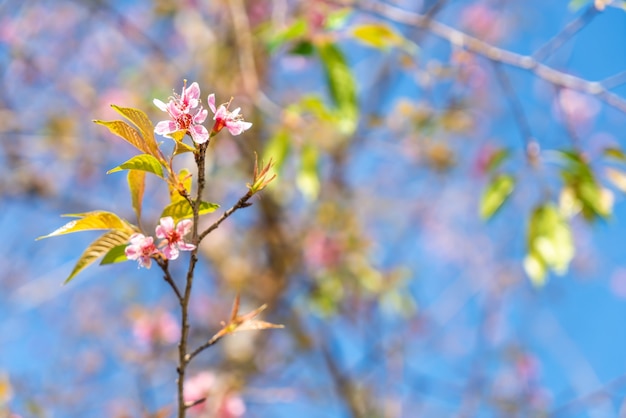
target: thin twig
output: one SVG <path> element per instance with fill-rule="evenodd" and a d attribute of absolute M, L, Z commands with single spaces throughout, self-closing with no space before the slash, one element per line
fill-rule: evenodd
<path fill-rule="evenodd" d="M 500 63 L 530 71 L 538 77 L 556 86 L 574 90 L 595 96 L 610 106 L 626 113 L 626 100 L 608 90 L 600 81 L 589 81 L 558 70 L 542 64 L 531 56 L 519 54 L 508 50 L 497 47 L 433 19 L 427 19 L 424 15 L 407 11 L 390 5 L 377 2 L 362 2 L 349 4 L 334 0 L 330 0 L 331 3 L 346 6 L 350 5 L 356 9 L 377 15 L 398 23 L 427 29 L 432 34 L 447 41 L 453 45 Z"/>
<path fill-rule="evenodd" d="M 221 223 L 225 220 L 237 210 L 243 208 L 247 207 L 251 205 L 248 201 L 254 194 L 249 190 L 244 196 L 242 196 L 236 204 L 222 214 L 222 216 L 204 231 L 198 236 L 198 242 L 202 241 L 207 235 L 219 227 Z"/>
<path fill-rule="evenodd" d="M 192 407 L 204 402 L 207 400 L 207 397 L 203 397 L 192 402 L 186 404 L 183 406 L 187 409 L 192 408 Z"/>
<path fill-rule="evenodd" d="M 572 400 L 561 406 L 548 415 L 551 417 L 555 417 L 569 415 L 572 411 L 574 409 L 578 407 L 583 407 L 588 404 L 592 403 L 610 396 L 610 393 L 615 391 L 620 388 L 626 386 L 626 375 L 622 375 L 608 382 L 600 388 L 594 391 Z"/>
<path fill-rule="evenodd" d="M 210 339 L 187 355 L 186 360 L 189 363 L 193 358 L 199 354 L 204 350 L 210 347 L 216 343 L 221 339 L 221 336 L 216 335 Z"/>
<path fill-rule="evenodd" d="M 557 34 L 536 51 L 532 56 L 536 61 L 543 61 L 551 55 L 568 40 L 592 21 L 595 16 L 599 13 L 598 9 L 592 4 L 587 9 L 584 13 L 569 23 Z"/>
<path fill-rule="evenodd" d="M 180 304 L 182 301 L 182 295 L 172 277 L 168 267 L 168 261 L 167 259 L 163 261 L 157 260 L 157 264 L 160 266 L 164 273 L 164 279 L 171 287 L 176 295 Z"/>

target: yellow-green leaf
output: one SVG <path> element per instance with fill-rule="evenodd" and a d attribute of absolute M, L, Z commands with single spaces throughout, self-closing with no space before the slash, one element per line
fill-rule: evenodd
<path fill-rule="evenodd" d="M 114 247 L 107 252 L 101 261 L 99 265 L 104 265 L 117 263 L 121 262 L 128 261 L 125 252 L 126 247 L 129 245 L 126 241 L 125 243 L 121 244 Z"/>
<path fill-rule="evenodd" d="M 486 164 L 486 169 L 488 172 L 492 172 L 496 170 L 510 155 L 510 151 L 506 148 L 502 148 L 494 152 L 489 158 Z"/>
<path fill-rule="evenodd" d="M 68 223 L 49 234 L 44 236 L 38 237 L 37 240 L 54 236 L 57 236 L 81 231 L 92 230 L 101 230 L 114 229 L 124 231 L 132 231 L 132 227 L 115 214 L 110 212 L 102 211 L 94 211 L 80 214 L 67 214 L 62 216 L 69 217 L 74 217 L 79 218 Z"/>
<path fill-rule="evenodd" d="M 142 209 L 142 202 L 145 189 L 145 179 L 146 173 L 145 171 L 133 170 L 129 170 L 127 179 L 129 187 L 131 198 L 131 202 L 137 218 L 137 222 L 140 222 Z"/>
<path fill-rule="evenodd" d="M 193 217 L 193 212 L 191 207 L 186 200 L 180 200 L 169 205 L 165 207 L 161 215 L 161 217 L 171 216 L 174 220 L 176 222 L 180 220 Z M 215 211 L 219 206 L 218 204 L 207 202 L 200 202 L 199 215 L 210 213 Z"/>
<path fill-rule="evenodd" d="M 195 152 L 195 148 L 188 145 L 181 141 L 176 140 L 175 143 L 174 155 L 176 155 L 188 152 Z"/>
<path fill-rule="evenodd" d="M 404 38 L 387 25 L 383 24 L 366 24 L 355 27 L 352 31 L 353 36 L 359 41 L 368 46 L 380 49 L 386 49 L 400 45 L 404 42 Z"/>
<path fill-rule="evenodd" d="M 626 193 L 626 175 L 623 171 L 619 170 L 609 167 L 605 168 L 605 173 L 608 179 L 621 191 Z"/>
<path fill-rule="evenodd" d="M 291 138 L 287 130 L 279 130 L 267 143 L 263 152 L 262 161 L 269 161 L 271 158 L 274 162 L 274 171 L 280 172 L 281 168 L 290 149 L 291 142 Z"/>
<path fill-rule="evenodd" d="M 178 179 L 183 188 L 186 190 L 187 194 L 191 194 L 192 178 L 190 172 L 186 169 L 181 169 L 178 175 Z M 170 199 L 171 203 L 182 201 L 187 202 L 187 201 L 171 184 L 169 187 Z"/>
<path fill-rule="evenodd" d="M 82 254 L 72 271 L 63 284 L 66 284 L 74 278 L 78 273 L 91 264 L 97 259 L 109 252 L 112 248 L 128 242 L 130 235 L 129 231 L 113 230 L 105 234 L 92 243 Z"/>
<path fill-rule="evenodd" d="M 544 286 L 546 281 L 547 269 L 543 261 L 532 254 L 528 254 L 525 258 L 523 263 L 524 269 L 526 273 L 529 277 L 532 284 L 536 287 L 540 287 Z"/>
<path fill-rule="evenodd" d="M 274 52 L 278 48 L 285 43 L 302 37 L 307 33 L 308 29 L 308 22 L 304 19 L 298 19 L 292 24 L 286 28 L 274 34 L 269 40 L 267 46 L 270 53 Z"/>
<path fill-rule="evenodd" d="M 296 180 L 297 186 L 305 197 L 310 200 L 315 200 L 319 194 L 320 184 L 318 173 L 318 153 L 316 148 L 312 145 L 308 144 L 302 149 L 300 168 Z"/>
<path fill-rule="evenodd" d="M 337 109 L 338 123 L 338 128 L 344 134 L 349 135 L 355 132 L 357 126 L 358 112 L 357 94 L 356 83 L 344 56 L 340 49 L 331 43 L 323 43 L 318 46 L 318 50 L 325 72 L 330 95 Z"/>
<path fill-rule="evenodd" d="M 149 153 L 157 158 L 160 154 L 158 150 L 158 145 L 154 136 L 154 128 L 152 123 L 146 114 L 141 110 L 133 108 L 126 108 L 112 105 L 112 108 L 129 120 L 139 129 L 144 140 L 145 144 L 150 151 Z"/>
<path fill-rule="evenodd" d="M 626 154 L 619 148 L 614 147 L 611 147 L 604 149 L 603 154 L 607 157 L 609 157 L 622 162 L 626 162 Z"/>
<path fill-rule="evenodd" d="M 95 123 L 107 127 L 111 133 L 117 135 L 125 140 L 140 151 L 147 154 L 152 154 L 153 150 L 147 145 L 142 137 L 137 130 L 124 121 L 108 121 L 94 120 Z"/>
<path fill-rule="evenodd" d="M 124 170 L 135 170 L 149 172 L 163 178 L 163 168 L 159 160 L 151 155 L 147 154 L 141 154 L 133 157 L 124 163 L 106 172 L 108 174 Z"/>
<path fill-rule="evenodd" d="M 503 204 L 512 192 L 515 185 L 515 181 L 513 177 L 509 175 L 499 175 L 494 177 L 488 185 L 483 194 L 480 203 L 480 215 L 482 219 L 487 220 L 491 218 Z"/>

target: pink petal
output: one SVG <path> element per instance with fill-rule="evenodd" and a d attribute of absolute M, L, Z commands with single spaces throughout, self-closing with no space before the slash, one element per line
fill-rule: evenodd
<path fill-rule="evenodd" d="M 210 94 L 208 97 L 208 104 L 213 113 L 216 113 L 215 100 L 215 96 L 214 94 Z"/>
<path fill-rule="evenodd" d="M 178 245 L 178 249 L 182 251 L 190 251 L 195 249 L 196 247 L 196 246 L 192 244 L 186 243 L 181 240 L 176 244 Z"/>
<path fill-rule="evenodd" d="M 215 113 L 213 120 L 219 120 L 217 119 L 227 120 L 229 117 L 229 113 L 227 109 L 226 109 L 224 105 L 220 105 L 220 106 Z"/>
<path fill-rule="evenodd" d="M 167 259 L 172 260 L 177 259 L 179 255 L 179 251 L 176 247 L 172 245 L 168 245 L 163 249 L 163 253 Z"/>
<path fill-rule="evenodd" d="M 167 111 L 167 108 L 165 103 L 160 100 L 155 98 L 154 100 L 153 98 L 153 102 L 160 110 L 164 111 Z"/>
<path fill-rule="evenodd" d="M 189 103 L 189 107 L 193 108 L 197 107 L 198 103 L 198 100 L 200 96 L 200 90 L 199 86 L 197 82 L 193 82 L 184 92 L 183 99 L 186 99 Z"/>
<path fill-rule="evenodd" d="M 160 219 L 160 224 L 156 227 L 155 231 L 158 238 L 165 239 L 174 229 L 174 223 L 173 218 L 168 216 L 169 217 L 164 217 Z"/>
<path fill-rule="evenodd" d="M 195 124 L 199 124 L 203 123 L 206 119 L 208 115 L 208 111 L 205 109 L 200 108 L 202 109 L 193 117 L 193 121 Z"/>
<path fill-rule="evenodd" d="M 138 247 L 134 245 L 130 245 L 125 248 L 125 254 L 128 260 L 136 260 L 139 256 L 140 252 Z"/>
<path fill-rule="evenodd" d="M 187 234 L 191 230 L 193 222 L 189 219 L 185 219 L 180 221 L 177 225 L 176 229 L 179 235 L 183 236 L 183 235 Z"/>
<path fill-rule="evenodd" d="M 240 134 L 244 131 L 248 129 L 252 126 L 252 123 L 242 121 L 238 121 L 236 122 L 227 122 L 226 126 L 231 134 L 235 136 Z"/>
<path fill-rule="evenodd" d="M 159 135 L 168 135 L 174 132 L 176 132 L 177 128 L 176 123 L 173 121 L 161 121 L 156 125 L 155 129 L 155 133 Z"/>
<path fill-rule="evenodd" d="M 198 144 L 201 144 L 205 142 L 209 139 L 209 134 L 207 130 L 204 126 L 200 125 L 195 125 L 190 128 L 190 133 L 194 142 Z"/>

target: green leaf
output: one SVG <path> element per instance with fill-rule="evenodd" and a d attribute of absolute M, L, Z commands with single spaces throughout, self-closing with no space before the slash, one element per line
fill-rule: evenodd
<path fill-rule="evenodd" d="M 536 287 L 542 287 L 545 285 L 547 272 L 547 268 L 541 259 L 533 254 L 528 254 L 525 258 L 523 264 L 524 269 L 526 273 L 529 277 L 532 284 Z"/>
<path fill-rule="evenodd" d="M 544 279 L 540 271 L 549 269 L 560 275 L 566 272 L 575 252 L 572 233 L 568 222 L 554 205 L 546 204 L 536 208 L 531 216 L 528 233 L 528 255 L 525 261 L 525 269 L 533 281 L 539 282 Z"/>
<path fill-rule="evenodd" d="M 78 273 L 91 264 L 97 259 L 107 253 L 112 249 L 122 244 L 127 243 L 131 233 L 127 231 L 114 230 L 106 233 L 91 244 L 83 253 L 70 274 L 65 281 L 64 284 L 69 283 Z"/>
<path fill-rule="evenodd" d="M 621 162 L 626 162 L 626 155 L 620 148 L 610 147 L 605 149 L 604 148 L 603 154 L 607 157 L 612 158 Z"/>
<path fill-rule="evenodd" d="M 332 12 L 326 16 L 324 24 L 324 28 L 327 30 L 336 30 L 340 29 L 346 25 L 347 21 L 352 13 L 354 9 L 346 7 Z"/>
<path fill-rule="evenodd" d="M 584 6 L 590 1 L 588 0 L 570 0 L 569 4 L 568 5 L 568 9 L 572 12 L 574 12 L 578 10 Z"/>
<path fill-rule="evenodd" d="M 177 140 L 175 140 L 175 144 L 174 155 L 177 155 L 188 152 L 195 152 L 195 148 L 188 145 L 181 141 Z"/>
<path fill-rule="evenodd" d="M 69 217 L 74 217 L 79 218 L 68 223 L 49 234 L 44 236 L 38 237 L 37 240 L 45 238 L 67 234 L 81 231 L 92 230 L 102 230 L 113 229 L 123 231 L 132 231 L 132 227 L 113 213 L 104 211 L 95 211 L 79 214 L 67 214 L 62 216 Z"/>
<path fill-rule="evenodd" d="M 107 127 L 110 131 L 112 133 L 122 138 L 139 150 L 147 154 L 152 154 L 153 150 L 146 143 L 137 130 L 124 121 L 108 121 L 94 120 L 94 123 Z"/>
<path fill-rule="evenodd" d="M 515 185 L 515 181 L 513 177 L 509 175 L 499 175 L 494 177 L 488 185 L 483 194 L 480 203 L 480 215 L 482 219 L 487 220 L 491 218 L 503 204 L 512 192 Z"/>
<path fill-rule="evenodd" d="M 160 159 L 160 154 L 156 140 L 154 136 L 154 128 L 152 123 L 146 114 L 141 110 L 133 108 L 127 108 L 111 105 L 111 107 L 134 124 L 140 131 L 147 148 L 151 151 L 148 153 Z"/>
<path fill-rule="evenodd" d="M 142 209 L 142 202 L 145 189 L 145 178 L 146 172 L 137 170 L 129 170 L 127 179 L 129 187 L 131 198 L 131 202 L 137 218 L 138 224 L 140 221 Z"/>
<path fill-rule="evenodd" d="M 263 152 L 262 161 L 269 161 L 271 157 L 274 162 L 274 169 L 276 172 L 280 172 L 291 146 L 291 137 L 289 133 L 286 129 L 281 129 L 268 141 Z"/>
<path fill-rule="evenodd" d="M 310 144 L 308 144 L 302 149 L 300 169 L 296 179 L 296 183 L 299 189 L 308 200 L 315 200 L 319 194 L 320 186 L 320 182 L 318 174 L 318 153 L 316 148 Z"/>
<path fill-rule="evenodd" d="M 507 148 L 503 148 L 494 152 L 489 158 L 487 162 L 486 167 L 487 172 L 492 172 L 499 168 L 504 161 L 510 156 L 510 152 Z"/>
<path fill-rule="evenodd" d="M 357 92 L 356 83 L 344 56 L 340 49 L 331 43 L 324 43 L 318 46 L 318 50 L 325 72 L 330 95 L 338 111 L 338 127 L 341 132 L 347 135 L 353 134 L 356 129 L 358 116 Z"/>
<path fill-rule="evenodd" d="M 191 207 L 186 200 L 180 200 L 169 205 L 165 207 L 161 215 L 161 217 L 171 216 L 174 220 L 174 222 L 178 222 L 179 220 L 193 217 L 193 212 Z M 199 215 L 210 213 L 215 211 L 220 206 L 217 204 L 204 201 L 200 203 Z"/>
<path fill-rule="evenodd" d="M 303 37 L 308 31 L 308 25 L 307 21 L 303 18 L 297 20 L 292 24 L 283 30 L 279 31 L 270 38 L 267 44 L 267 47 L 270 53 L 272 53 L 282 45 L 290 41 Z"/>
<path fill-rule="evenodd" d="M 126 257 L 125 250 L 128 245 L 127 241 L 126 243 L 119 245 L 114 247 L 106 253 L 102 260 L 101 259 L 100 265 L 105 265 L 118 263 L 128 261 L 128 258 Z"/>
<path fill-rule="evenodd" d="M 108 174 L 124 170 L 135 170 L 149 172 L 163 178 L 163 168 L 159 160 L 151 155 L 147 154 L 141 154 L 133 157 L 124 163 L 106 172 Z"/>
<path fill-rule="evenodd" d="M 388 49 L 392 47 L 400 46 L 404 42 L 404 38 L 387 25 L 383 24 L 365 24 L 358 26 L 352 30 L 352 35 L 360 42 L 368 46 L 380 49 Z"/>

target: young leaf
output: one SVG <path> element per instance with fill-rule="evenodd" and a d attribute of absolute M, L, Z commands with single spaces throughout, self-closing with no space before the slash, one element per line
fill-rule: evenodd
<path fill-rule="evenodd" d="M 480 215 L 482 219 L 487 220 L 491 218 L 503 204 L 514 189 L 515 181 L 513 177 L 505 174 L 496 176 L 493 178 L 483 193 L 480 203 Z"/>
<path fill-rule="evenodd" d="M 283 30 L 280 31 L 273 36 L 271 38 L 268 42 L 267 46 L 270 53 L 272 53 L 279 47 L 287 42 L 303 37 L 307 33 L 308 29 L 308 22 L 304 19 L 298 19 L 291 25 Z"/>
<path fill-rule="evenodd" d="M 135 212 L 137 218 L 137 222 L 140 222 L 142 209 L 142 202 L 145 189 L 145 177 L 146 173 L 145 171 L 133 170 L 132 169 L 128 171 L 128 177 L 127 179 L 129 187 L 131 198 L 132 206 Z"/>
<path fill-rule="evenodd" d="M 182 219 L 189 218 L 193 217 L 193 213 L 192 208 L 186 200 L 179 200 L 165 207 L 161 215 L 161 218 L 171 216 L 174 220 L 175 223 Z M 218 204 L 207 202 L 200 202 L 199 215 L 210 213 L 215 211 L 219 206 Z"/>
<path fill-rule="evenodd" d="M 116 172 L 123 170 L 135 170 L 149 172 L 163 178 L 163 168 L 159 160 L 151 155 L 147 154 L 141 154 L 133 157 L 124 163 L 106 172 L 108 174 Z"/>
<path fill-rule="evenodd" d="M 67 214 L 62 216 L 69 217 L 77 217 L 78 219 L 71 221 L 49 234 L 44 236 L 38 237 L 37 240 L 54 236 L 64 235 L 65 234 L 88 230 L 104 230 L 113 229 L 123 231 L 133 231 L 131 226 L 124 221 L 115 214 L 110 212 L 102 211 L 95 211 L 79 214 Z"/>
<path fill-rule="evenodd" d="M 495 171 L 510 155 L 510 151 L 506 148 L 502 148 L 494 152 L 489 158 L 486 164 L 486 171 L 491 172 Z"/>
<path fill-rule="evenodd" d="M 605 149 L 604 148 L 603 154 L 607 157 L 608 157 L 612 158 L 621 162 L 626 162 L 626 155 L 620 148 L 610 147 Z"/>
<path fill-rule="evenodd" d="M 146 114 L 142 110 L 131 108 L 123 108 L 112 104 L 112 108 L 129 120 L 139 129 L 143 138 L 145 144 L 150 151 L 150 154 L 156 157 L 160 155 L 158 148 L 158 145 L 154 136 L 154 126 Z"/>
<path fill-rule="evenodd" d="M 352 31 L 352 35 L 358 40 L 368 46 L 380 49 L 387 49 L 391 47 L 399 46 L 403 43 L 404 38 L 398 34 L 391 28 L 387 25 L 383 24 L 365 24 L 356 27 Z"/>
<path fill-rule="evenodd" d="M 339 121 L 339 128 L 341 132 L 348 135 L 352 134 L 356 130 L 358 115 L 358 109 L 356 83 L 344 56 L 340 49 L 331 43 L 324 43 L 318 46 L 318 51 L 325 70 L 326 77 L 331 97 L 338 111 Z"/>
<path fill-rule="evenodd" d="M 626 193 L 626 175 L 623 171 L 619 170 L 609 167 L 605 168 L 605 173 L 608 179 L 621 191 Z"/>
<path fill-rule="evenodd" d="M 124 244 L 118 245 L 109 250 L 105 255 L 101 261 L 99 265 L 104 265 L 117 263 L 121 262 L 128 261 L 128 260 L 125 254 L 125 250 L 129 243 L 125 242 Z"/>
<path fill-rule="evenodd" d="M 336 30 L 340 29 L 345 26 L 350 16 L 353 12 L 352 8 L 347 7 L 332 12 L 327 15 L 325 19 L 324 26 L 325 30 Z"/>
<path fill-rule="evenodd" d="M 105 234 L 92 243 L 83 253 L 70 274 L 65 281 L 64 284 L 66 284 L 72 280 L 78 273 L 91 264 L 97 259 L 107 253 L 113 248 L 128 242 L 130 235 L 129 231 L 113 230 Z"/>
<path fill-rule="evenodd" d="M 144 141 L 144 140 L 137 130 L 124 121 L 108 121 L 94 120 L 94 123 L 107 127 L 111 133 L 117 135 L 125 140 L 133 146 L 144 153 L 152 155 L 153 151 Z"/>
<path fill-rule="evenodd" d="M 188 145 L 181 141 L 176 140 L 175 143 L 174 155 L 176 155 L 188 152 L 195 152 L 195 148 L 192 147 Z"/>
<path fill-rule="evenodd" d="M 543 261 L 534 254 L 530 253 L 525 258 L 523 264 L 524 269 L 526 273 L 529 277 L 532 284 L 536 287 L 542 287 L 545 285 L 547 272 L 547 268 Z"/>

